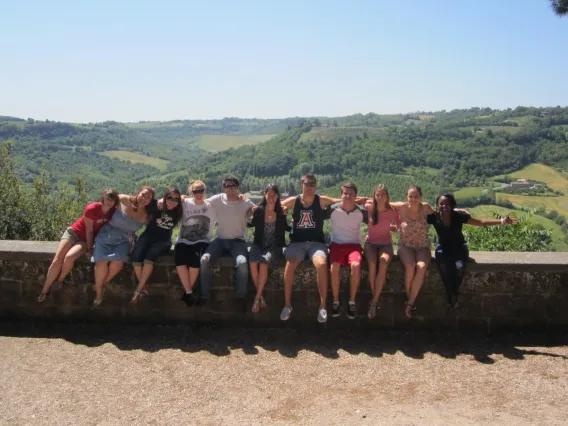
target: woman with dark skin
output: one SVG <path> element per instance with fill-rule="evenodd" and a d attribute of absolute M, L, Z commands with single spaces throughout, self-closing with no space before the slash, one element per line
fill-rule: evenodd
<path fill-rule="evenodd" d="M 427 222 L 436 229 L 439 241 L 435 251 L 436 262 L 447 293 L 448 303 L 453 307 L 457 307 L 459 288 L 463 280 L 469 253 L 462 230 L 464 224 L 475 226 L 491 226 L 517 224 L 517 219 L 507 216 L 501 219 L 483 219 L 473 218 L 469 213 L 462 211 L 456 211 L 456 202 L 454 196 L 447 193 L 439 196 L 436 202 L 438 210 L 434 213 L 427 216 Z"/>

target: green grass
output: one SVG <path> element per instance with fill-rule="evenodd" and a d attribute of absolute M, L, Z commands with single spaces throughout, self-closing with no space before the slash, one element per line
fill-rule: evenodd
<path fill-rule="evenodd" d="M 459 190 L 454 193 L 454 195 L 457 201 L 461 199 L 477 197 L 480 197 L 483 191 L 488 188 L 482 187 L 467 187 Z"/>
<path fill-rule="evenodd" d="M 217 152 L 231 148 L 235 148 L 246 145 L 253 145 L 265 142 L 277 135 L 269 134 L 267 135 L 249 135 L 245 136 L 233 135 L 202 135 L 197 138 L 197 145 L 201 148 L 211 152 Z"/>
<path fill-rule="evenodd" d="M 108 157 L 138 163 L 148 164 L 161 170 L 166 170 L 168 163 L 168 161 L 162 159 L 150 157 L 145 155 L 128 151 L 105 151 L 100 154 Z"/>
<path fill-rule="evenodd" d="M 547 218 L 536 214 L 534 214 L 526 220 L 530 223 L 538 224 L 550 230 L 552 239 L 552 247 L 557 251 L 568 251 L 568 245 L 564 241 L 565 237 L 561 229 L 560 225 L 556 224 L 553 220 Z M 494 205 L 481 205 L 466 209 L 473 215 L 471 216 L 482 219 L 493 218 L 493 213 L 496 213 L 502 216 L 513 213 L 518 217 L 525 216 L 528 212 L 519 210 L 511 209 Z"/>

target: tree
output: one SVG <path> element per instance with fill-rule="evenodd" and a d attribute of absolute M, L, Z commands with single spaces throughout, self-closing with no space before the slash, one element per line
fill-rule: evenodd
<path fill-rule="evenodd" d="M 556 14 L 560 16 L 568 15 L 568 0 L 550 0 L 551 6 Z"/>

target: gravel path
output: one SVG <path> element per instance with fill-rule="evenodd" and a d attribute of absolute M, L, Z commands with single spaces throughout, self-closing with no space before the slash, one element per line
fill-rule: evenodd
<path fill-rule="evenodd" d="M 568 335 L 502 335 L 490 337 L 478 335 L 389 333 L 356 331 L 299 332 L 287 329 L 260 330 L 195 328 L 175 326 L 123 326 L 77 325 L 0 322 L 0 424 L 212 424 L 319 424 L 363 425 L 390 424 L 568 424 Z"/>

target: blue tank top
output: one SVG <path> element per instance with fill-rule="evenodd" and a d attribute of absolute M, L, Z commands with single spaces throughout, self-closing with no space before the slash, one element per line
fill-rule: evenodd
<path fill-rule="evenodd" d="M 293 213 L 293 226 L 290 238 L 292 242 L 325 242 L 323 230 L 324 218 L 324 212 L 320 204 L 320 197 L 316 194 L 311 206 L 306 208 L 302 204 L 301 199 L 301 195 L 297 196 L 294 206 Z"/>

